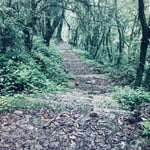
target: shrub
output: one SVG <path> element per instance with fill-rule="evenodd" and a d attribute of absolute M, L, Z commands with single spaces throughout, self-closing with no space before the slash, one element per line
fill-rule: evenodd
<path fill-rule="evenodd" d="M 150 92 L 145 92 L 144 90 L 140 89 L 135 90 L 129 87 L 124 87 L 126 88 L 117 88 L 115 89 L 115 93 L 113 94 L 114 98 L 115 98 L 122 104 L 124 108 L 131 109 L 129 110 L 139 109 L 141 103 L 144 102 L 150 102 Z"/>
<path fill-rule="evenodd" d="M 66 74 L 63 68 L 62 63 L 62 59 L 60 55 L 54 45 L 51 45 L 50 48 L 46 47 L 43 43 L 43 46 L 40 45 L 42 45 L 42 41 L 39 40 L 41 39 L 36 39 L 38 40 L 34 43 L 33 50 L 31 53 L 32 57 L 35 61 L 38 66 L 40 67 L 39 70 L 44 73 L 44 75 L 52 81 L 56 82 L 58 84 L 64 84 L 64 83 L 66 80 Z M 39 41 L 38 43 L 36 42 Z"/>
<path fill-rule="evenodd" d="M 143 121 L 140 122 L 140 123 L 143 127 L 144 129 L 139 131 L 141 132 L 141 134 L 146 137 L 150 138 L 150 118 L 149 120 Z"/>
<path fill-rule="evenodd" d="M 6 54 L 1 55 L 0 58 L 0 89 L 1 87 L 0 95 L 14 94 L 19 93 L 32 93 L 38 91 L 50 91 L 61 90 L 62 88 L 66 83 L 66 75 L 63 69 L 61 56 L 60 55 L 54 47 L 50 47 L 50 48 L 46 47 L 42 42 L 37 43 L 36 40 L 33 48 L 31 52 L 23 50 L 13 49 L 7 49 Z"/>
<path fill-rule="evenodd" d="M 113 81 L 119 85 L 120 85 L 124 86 L 133 84 L 135 79 L 135 70 L 133 66 L 125 65 L 127 66 L 123 65 L 119 67 L 117 66 L 112 66 L 108 67 L 106 66 L 107 71 L 106 71 L 110 77 L 112 81 Z"/>

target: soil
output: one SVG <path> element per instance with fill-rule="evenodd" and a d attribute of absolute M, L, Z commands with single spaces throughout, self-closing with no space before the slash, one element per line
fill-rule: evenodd
<path fill-rule="evenodd" d="M 1 114 L 0 117 L 0 150 L 148 150 L 150 147 L 146 145 L 143 139 L 138 133 L 139 125 L 135 121 L 131 121 L 130 112 L 121 109 L 118 103 L 111 95 L 112 90 L 110 86 L 114 85 L 102 74 L 92 66 L 84 62 L 79 56 L 69 49 L 69 46 L 65 43 L 61 43 L 58 47 L 63 56 L 65 71 L 73 77 L 69 84 L 69 88 L 62 92 L 54 92 L 43 94 L 35 98 L 27 98 L 31 101 L 37 101 L 47 103 L 51 103 L 53 107 L 58 106 L 59 111 L 46 108 L 38 108 L 33 110 L 19 109 L 15 109 L 10 112 Z"/>

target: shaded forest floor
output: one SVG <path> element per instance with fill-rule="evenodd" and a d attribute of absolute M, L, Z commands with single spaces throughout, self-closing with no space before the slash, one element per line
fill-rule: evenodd
<path fill-rule="evenodd" d="M 38 108 L 30 111 L 25 109 L 13 110 L 9 113 L 2 114 L 0 117 L 0 150 L 133 150 L 149 150 L 148 146 L 145 145 L 143 140 L 138 133 L 139 126 L 135 123 L 131 123 L 130 117 L 130 113 L 120 108 L 119 104 L 111 96 L 111 87 L 113 84 L 106 79 L 105 76 L 91 66 L 87 64 L 76 54 L 68 49 L 67 43 L 61 43 L 59 47 L 64 59 L 64 65 L 67 73 L 68 73 L 73 77 L 69 84 L 69 88 L 65 91 L 61 92 L 54 92 L 43 94 L 37 97 L 27 99 L 31 101 L 50 103 L 56 106 L 60 105 L 61 108 L 60 113 L 56 113 L 50 109 L 46 108 Z"/>

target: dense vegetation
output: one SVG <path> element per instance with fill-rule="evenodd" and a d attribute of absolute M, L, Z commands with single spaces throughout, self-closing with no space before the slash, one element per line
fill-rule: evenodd
<path fill-rule="evenodd" d="M 0 2 L 0 90 L 0 95 L 4 95 L 20 93 L 32 93 L 38 91 L 60 90 L 65 84 L 66 76 L 62 66 L 62 62 L 61 57 L 56 48 L 53 41 L 49 47 L 48 47 L 51 37 L 46 37 L 54 35 L 49 27 L 55 30 L 57 21 L 59 24 L 58 16 L 54 16 L 55 11 L 60 11 L 60 14 L 57 15 L 61 15 L 61 10 L 55 9 L 50 10 L 46 8 L 44 10 L 45 4 L 41 1 L 28 0 L 22 1 L 18 0 L 14 1 L 9 0 L 5 0 Z M 47 15 L 49 22 L 43 25 L 46 21 L 42 21 Z M 50 23 L 50 19 L 52 19 L 52 25 L 48 23 Z M 53 16 L 53 18 L 50 17 Z"/>
<path fill-rule="evenodd" d="M 134 1 L 126 1 L 126 2 L 119 0 L 106 1 L 86 0 L 77 1 L 71 0 L 60 1 L 52 0 L 28 0 L 24 1 L 16 0 L 15 1 L 9 0 L 2 0 L 0 4 L 1 5 L 0 14 L 0 31 L 1 37 L 0 39 L 1 67 L 8 70 L 1 70 L 1 85 L 2 89 L 6 89 L 6 84 L 3 86 L 4 82 L 14 82 L 3 78 L 7 74 L 16 73 L 13 68 L 11 69 L 5 66 L 16 66 L 18 69 L 17 63 L 19 64 L 24 60 L 29 54 L 36 64 L 44 65 L 43 62 L 39 62 L 39 58 L 34 58 L 34 54 L 37 50 L 46 53 L 42 55 L 47 56 L 47 48 L 37 41 L 39 38 L 48 47 L 53 36 L 58 42 L 62 41 L 62 30 L 68 27 L 68 35 L 67 39 L 72 45 L 84 50 L 89 53 L 90 58 L 94 59 L 105 67 L 109 67 L 114 79 L 116 74 L 118 75 L 116 78 L 124 82 L 123 84 L 131 84 L 135 87 L 142 86 L 149 90 L 150 86 L 149 72 L 150 68 L 150 58 L 148 42 L 150 32 L 149 25 L 149 17 L 148 13 L 149 5 L 148 1 L 139 0 L 138 3 Z M 40 59 L 42 54 L 36 54 Z M 12 81 L 16 79 L 8 79 Z M 25 80 L 20 82 L 26 82 Z M 19 70 L 21 70 L 21 65 Z M 23 89 L 24 87 L 18 89 Z"/>
<path fill-rule="evenodd" d="M 127 85 L 135 89 L 127 88 L 119 90 L 116 97 L 127 108 L 133 110 L 137 109 L 139 110 L 143 102 L 148 104 L 149 100 L 150 80 L 150 55 L 149 51 L 150 25 L 150 17 L 148 12 L 150 5 L 149 0 L 131 0 L 65 0 L 1 0 L 0 3 L 0 95 L 7 95 L 19 93 L 31 93 L 39 91 L 47 91 L 60 90 L 65 85 L 66 75 L 62 66 L 62 62 L 60 54 L 59 54 L 53 41 L 60 42 L 65 38 L 72 46 L 85 51 L 85 56 L 89 59 L 96 61 L 99 65 L 101 72 L 108 73 L 113 81 L 118 81 L 119 85 Z"/>
<path fill-rule="evenodd" d="M 148 44 L 148 40 L 150 36 L 150 29 L 148 24 L 150 24 L 148 11 L 149 7 L 149 2 L 147 1 L 139 0 L 138 3 L 135 1 L 110 0 L 112 1 L 104 0 L 99 1 L 91 0 L 82 0 L 76 2 L 75 12 L 72 20 L 71 29 L 71 38 L 70 43 L 76 46 L 89 52 L 90 56 L 97 61 L 107 67 L 110 66 L 110 70 L 114 78 L 117 74 L 117 80 L 119 76 L 119 82 L 126 80 L 124 84 L 131 84 L 135 87 L 144 86 L 148 89 L 150 89 L 149 71 L 150 65 L 150 57 Z"/>

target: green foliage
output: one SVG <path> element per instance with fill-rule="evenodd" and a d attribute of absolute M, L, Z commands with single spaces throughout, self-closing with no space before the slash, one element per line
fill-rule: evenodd
<path fill-rule="evenodd" d="M 5 53 L 8 48 L 14 49 L 18 48 L 22 46 L 22 32 L 20 31 L 16 22 L 16 18 L 14 18 L 14 10 L 12 8 L 6 7 L 5 8 L 4 6 L 0 8 L 0 36 L 1 34 L 0 41 L 0 53 Z"/>
<path fill-rule="evenodd" d="M 28 110 L 30 110 L 38 108 L 42 108 L 44 107 L 52 110 L 56 113 L 59 113 L 65 110 L 66 108 L 66 106 L 62 104 L 58 104 L 47 102 L 46 103 L 41 101 L 39 102 L 35 101 L 31 100 L 33 101 L 27 100 L 30 98 L 25 95 L 21 94 L 17 94 L 13 96 L 1 96 L 0 99 L 0 113 L 3 112 L 1 113 L 12 110 L 14 108 L 19 108 L 24 109 L 24 108 Z"/>
<path fill-rule="evenodd" d="M 34 48 L 31 53 L 27 52 L 23 50 L 12 49 L 12 50 L 8 49 L 5 54 L 3 54 L 0 58 L 0 87 L 1 89 L 0 94 L 3 95 L 17 93 L 30 93 L 38 91 L 50 91 L 61 90 L 64 85 L 65 85 L 66 77 L 65 73 L 61 64 L 62 61 L 60 55 L 54 47 L 49 48 L 47 47 L 42 43 L 39 44 L 35 42 L 35 44 Z"/>
<path fill-rule="evenodd" d="M 140 130 L 141 134 L 144 136 L 148 137 L 149 139 L 150 135 L 150 120 L 145 120 L 147 121 L 143 121 L 139 123 L 145 128 L 142 130 Z"/>
<path fill-rule="evenodd" d="M 139 109 L 141 103 L 146 102 L 146 103 L 150 102 L 150 92 L 146 92 L 140 89 L 135 90 L 129 87 L 124 87 L 126 88 L 117 88 L 115 89 L 115 93 L 113 94 L 114 98 L 115 98 L 121 103 L 123 107 L 131 110 Z"/>
<path fill-rule="evenodd" d="M 8 104 L 6 99 L 3 97 L 1 97 L 0 100 L 0 112 L 6 111 L 9 107 L 9 104 Z"/>
<path fill-rule="evenodd" d="M 130 85 L 134 84 L 135 76 L 135 69 L 133 65 L 131 67 L 128 63 L 128 65 L 122 64 L 124 65 L 119 66 L 121 67 L 114 66 L 110 66 L 110 65 L 105 67 L 105 71 L 107 74 L 111 79 L 113 81 L 120 85 L 124 86 L 126 85 Z"/>
<path fill-rule="evenodd" d="M 39 66 L 40 67 L 39 70 L 44 73 L 45 76 L 58 84 L 59 84 L 63 85 L 66 80 L 66 75 L 63 69 L 62 63 L 62 59 L 56 48 L 55 48 L 53 44 L 51 44 L 50 48 L 46 47 L 38 37 L 35 41 L 35 44 L 34 42 L 33 51 L 31 53 L 32 57 Z"/>

